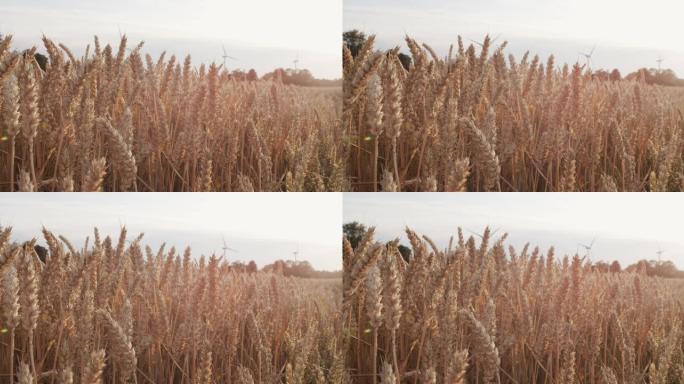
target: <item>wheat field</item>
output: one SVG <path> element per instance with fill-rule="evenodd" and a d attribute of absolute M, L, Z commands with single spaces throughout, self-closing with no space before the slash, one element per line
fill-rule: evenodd
<path fill-rule="evenodd" d="M 37 383 L 238 383 L 347 383 L 339 313 L 342 294 L 339 280 L 301 279 L 260 272 L 251 274 L 232 272 L 226 261 L 214 256 L 195 260 L 189 248 L 181 253 L 172 248 L 153 250 L 142 245 L 142 235 L 130 240 L 123 228 L 118 239 L 99 237 L 98 230 L 79 250 L 65 238 L 44 229 L 43 236 L 49 249 L 45 264 L 40 260 L 34 249 L 35 240 L 20 244 L 12 242 L 11 227 L 0 230 L 0 305 L 0 382 Z"/>
<path fill-rule="evenodd" d="M 42 42 L 49 58 L 43 71 L 34 58 L 36 48 L 22 53 L 13 50 L 10 35 L 0 41 L 0 126 L 2 130 L 0 180 L 0 191 L 320 191 L 347 189 L 342 149 L 338 143 L 341 109 L 341 90 L 337 88 L 313 88 L 285 85 L 278 80 L 241 81 L 231 77 L 227 70 L 216 64 L 195 66 L 189 55 L 183 59 L 163 54 L 156 59 L 141 53 L 142 43 L 130 48 L 124 35 L 118 47 L 100 46 L 98 38 L 79 59 L 65 46 L 44 37 Z"/>
<path fill-rule="evenodd" d="M 586 65 L 558 65 L 553 56 L 545 58 L 526 54 L 521 59 L 504 53 L 506 42 L 496 47 L 488 35 L 482 43 L 465 45 L 460 37 L 446 57 L 439 56 L 430 46 L 405 37 L 412 62 L 407 71 L 399 58 L 399 47 L 388 51 L 377 51 L 374 47 L 375 36 L 371 36 L 355 55 L 344 45 L 344 132 L 350 138 L 348 168 L 353 191 L 684 191 L 684 160 L 682 142 L 684 89 L 651 85 L 639 80 L 609 80 L 597 78 Z"/>
<path fill-rule="evenodd" d="M 408 262 L 399 253 L 398 240 L 386 244 L 376 243 L 372 227 L 354 248 L 348 240 L 344 239 L 344 312 L 348 371 L 355 383 L 563 383 L 679 383 L 684 381 L 683 282 L 626 272 L 600 273 L 583 256 L 557 258 L 552 247 L 546 252 L 527 246 L 520 250 L 505 246 L 505 236 L 494 238 L 488 228 L 479 238 L 464 238 L 460 230 L 447 249 L 441 250 L 427 237 L 406 229 L 413 253 Z"/>

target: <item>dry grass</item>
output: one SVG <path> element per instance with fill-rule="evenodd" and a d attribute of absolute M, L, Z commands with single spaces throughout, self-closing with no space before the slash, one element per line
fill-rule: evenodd
<path fill-rule="evenodd" d="M 187 248 L 181 256 L 175 249 L 166 250 L 163 246 L 156 252 L 141 245 L 141 236 L 128 240 L 124 229 L 119 239 L 99 238 L 98 233 L 80 249 L 76 249 L 65 239 L 44 230 L 44 236 L 50 250 L 46 264 L 38 260 L 31 241 L 20 247 L 11 243 L 10 228 L 0 231 L 0 276 L 3 288 L 0 292 L 0 381 L 7 383 L 13 374 L 22 383 L 68 383 L 299 383 L 346 383 L 339 311 L 342 292 L 339 281 L 298 279 L 263 273 L 243 274 L 230 271 L 227 263 L 214 256 L 195 260 Z"/>
<path fill-rule="evenodd" d="M 579 65 L 558 67 L 552 56 L 547 59 L 525 55 L 521 60 L 503 53 L 504 45 L 494 48 L 488 36 L 481 46 L 465 46 L 460 39 L 447 57 L 440 57 L 428 46 L 406 37 L 413 63 L 408 71 L 399 63 L 398 48 L 385 52 L 375 52 L 372 36 L 354 59 L 344 47 L 344 130 L 350 139 L 348 170 L 353 189 L 361 191 L 601 191 L 678 191 L 684 189 L 684 148 L 682 139 L 684 94 L 682 89 L 647 85 L 639 81 L 603 81 L 593 78 L 589 69 Z"/>
<path fill-rule="evenodd" d="M 0 41 L 0 127 L 2 131 L 0 181 L 0 190 L 51 191 L 286 191 L 318 191 L 347 189 L 338 131 L 341 112 L 341 90 L 337 89 L 318 89 L 284 85 L 278 81 L 238 81 L 229 77 L 228 72 L 216 65 L 194 67 L 189 56 L 182 60 L 162 54 L 157 60 L 141 53 L 142 44 L 129 48 L 125 36 L 118 47 L 100 46 L 96 37 L 93 49 L 80 58 L 74 57 L 67 47 L 42 39 L 50 58 L 45 71 L 41 70 L 31 53 L 23 55 L 12 52 L 11 35 Z"/>
<path fill-rule="evenodd" d="M 505 236 L 494 240 L 487 229 L 481 238 L 464 239 L 461 233 L 448 249 L 438 250 L 430 239 L 407 230 L 413 254 L 408 263 L 400 256 L 396 241 L 388 244 L 375 244 L 372 231 L 355 249 L 344 239 L 344 313 L 348 338 L 347 367 L 355 382 L 391 384 L 406 383 L 676 383 L 684 381 L 683 282 L 630 273 L 601 273 L 591 269 L 591 264 L 579 256 L 556 258 L 552 247 L 545 255 L 538 248 L 504 249 Z"/>

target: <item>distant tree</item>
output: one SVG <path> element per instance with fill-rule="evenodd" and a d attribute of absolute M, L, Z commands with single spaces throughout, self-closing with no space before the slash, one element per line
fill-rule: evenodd
<path fill-rule="evenodd" d="M 596 262 L 593 266 L 595 271 L 602 272 L 600 273 L 605 273 L 609 272 L 610 266 L 609 268 L 609 264 L 603 261 L 598 261 L 600 262 Z"/>
<path fill-rule="evenodd" d="M 34 57 L 39 67 L 44 71 L 45 71 L 48 63 L 48 57 L 40 53 L 34 53 Z M 28 54 L 29 50 L 25 50 L 24 52 L 23 50 L 23 56 L 26 56 Z M 0 32 L 0 40 L 2 40 L 3 36 Z"/>
<path fill-rule="evenodd" d="M 625 271 L 630 272 L 648 275 L 649 276 L 656 276 L 668 278 L 684 278 L 684 272 L 677 269 L 673 262 L 669 261 L 663 261 L 661 262 L 653 260 L 641 260 L 625 268 Z"/>
<path fill-rule="evenodd" d="M 247 76 L 245 72 L 244 71 L 239 69 L 236 69 L 231 72 L 231 78 L 237 81 L 245 81 Z"/>
<path fill-rule="evenodd" d="M 35 53 L 34 56 L 36 60 L 37 63 L 42 70 L 45 71 L 48 63 L 48 57 L 39 53 Z"/>
<path fill-rule="evenodd" d="M 326 79 L 316 79 L 310 71 L 306 69 L 288 69 L 278 68 L 272 72 L 264 74 L 261 79 L 264 81 L 272 81 L 287 84 L 310 87 L 314 86 L 319 87 L 339 86 L 343 83 L 341 79 L 334 80 Z"/>
<path fill-rule="evenodd" d="M 289 76 L 288 81 L 285 82 L 288 84 L 293 84 L 302 86 L 306 86 L 313 85 L 314 79 L 313 75 L 311 74 L 309 70 L 305 69 L 299 70 L 292 70 Z"/>
<path fill-rule="evenodd" d="M 620 263 L 616 260 L 612 262 L 610 266 L 610 272 L 613 273 L 617 273 L 621 272 L 621 267 Z"/>
<path fill-rule="evenodd" d="M 408 247 L 404 245 L 400 244 L 398 247 L 398 249 L 404 261 L 409 262 L 412 254 L 412 250 Z"/>
<path fill-rule="evenodd" d="M 248 73 L 247 74 L 247 80 L 250 81 L 254 81 L 258 80 L 258 76 L 256 71 L 254 69 L 250 69 Z"/>
<path fill-rule="evenodd" d="M 622 79 L 620 71 L 618 69 L 614 69 L 611 73 L 610 76 L 610 80 L 614 82 L 616 81 L 620 81 Z"/>
<path fill-rule="evenodd" d="M 252 274 L 257 272 L 258 268 L 256 263 L 253 260 L 248 263 L 246 268 L 246 272 Z"/>
<path fill-rule="evenodd" d="M 246 265 L 241 261 L 234 261 L 230 266 L 231 271 L 238 273 L 245 273 L 246 271 Z"/>
<path fill-rule="evenodd" d="M 365 43 L 367 39 L 366 34 L 357 30 L 351 30 L 343 33 L 343 42 L 351 52 L 353 57 L 357 56 L 361 48 Z"/>
<path fill-rule="evenodd" d="M 295 70 L 291 68 L 286 69 L 278 68 L 271 72 L 262 75 L 261 80 L 266 81 L 273 81 L 277 83 L 288 84 L 310 87 L 337 87 L 342 85 L 342 79 L 337 79 L 333 80 L 327 79 L 318 79 L 313 76 L 313 74 L 306 69 L 301 69 Z"/>
<path fill-rule="evenodd" d="M 342 275 L 342 271 L 317 271 L 307 261 L 296 261 L 290 260 L 286 261 L 278 260 L 271 264 L 266 265 L 261 269 L 264 272 L 277 274 L 288 277 L 290 276 L 304 278 L 340 278 Z"/>
<path fill-rule="evenodd" d="M 668 86 L 675 86 L 682 85 L 681 80 L 677 78 L 676 74 L 670 69 L 663 70 L 659 70 L 655 71 L 655 78 L 654 80 L 655 84 L 663 85 Z"/>
<path fill-rule="evenodd" d="M 668 260 L 669 261 L 656 262 L 655 273 L 658 276 L 666 277 L 671 278 L 678 277 L 679 272 L 673 262 Z"/>
<path fill-rule="evenodd" d="M 639 273 L 649 275 L 649 276 L 653 274 L 652 272 L 652 268 L 650 264 L 647 260 L 640 260 L 636 265 L 636 272 Z"/>
<path fill-rule="evenodd" d="M 34 244 L 34 249 L 39 259 L 44 263 L 46 263 L 48 254 L 48 250 L 46 248 L 36 244 L 35 246 Z"/>
<path fill-rule="evenodd" d="M 653 84 L 667 86 L 684 86 L 684 80 L 677 78 L 676 74 L 670 69 L 659 70 L 652 68 L 650 69 L 646 68 L 642 68 L 637 71 L 629 74 L 624 79 L 641 82 L 648 84 Z"/>
<path fill-rule="evenodd" d="M 300 261 L 295 265 L 294 270 L 296 276 L 307 277 L 313 277 L 315 271 L 311 265 L 308 261 Z"/>
<path fill-rule="evenodd" d="M 343 225 L 343 234 L 348 240 L 351 244 L 353 248 L 356 248 L 361 240 L 367 232 L 366 226 L 357 222 L 352 222 Z"/>
<path fill-rule="evenodd" d="M 625 77 L 626 80 L 630 80 L 639 82 L 648 83 L 648 84 L 652 83 L 652 77 L 649 70 L 645 68 L 641 68 L 641 69 L 629 74 Z"/>
<path fill-rule="evenodd" d="M 282 260 L 277 260 L 274 264 L 274 272 L 280 275 L 283 275 L 285 270 L 286 266 L 285 262 Z M 266 267 L 263 268 L 266 269 Z"/>
<path fill-rule="evenodd" d="M 412 58 L 409 56 L 403 53 L 399 53 L 398 56 L 399 59 L 403 67 L 408 71 L 410 68 L 412 64 Z"/>
<path fill-rule="evenodd" d="M 278 68 L 272 72 L 265 74 L 262 78 L 262 80 L 271 80 L 279 83 L 283 83 L 283 79 L 286 77 L 285 70 L 282 68 Z"/>
<path fill-rule="evenodd" d="M 592 73 L 592 78 L 601 81 L 609 81 L 610 79 L 610 73 L 605 70 L 597 70 Z"/>

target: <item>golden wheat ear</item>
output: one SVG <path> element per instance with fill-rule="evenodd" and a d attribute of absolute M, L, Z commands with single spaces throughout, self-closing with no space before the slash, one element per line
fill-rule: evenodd
<path fill-rule="evenodd" d="M 404 47 L 375 52 L 375 37 L 357 36 L 358 51 L 344 46 L 344 81 L 343 128 L 350 133 L 348 174 L 356 191 L 376 191 L 384 183 L 384 191 L 625 191 L 680 191 L 684 180 L 676 159 L 682 152 L 682 136 L 668 127 L 680 126 L 684 121 L 679 112 L 682 96 L 677 87 L 664 87 L 645 69 L 623 77 L 616 71 L 595 70 L 579 63 L 558 63 L 552 54 L 546 59 L 528 52 L 520 58 L 504 53 L 508 42 L 498 43 L 488 36 L 467 46 L 458 36 L 458 49 L 452 46 L 447 55 L 406 35 Z M 649 119 L 649 113 L 658 111 L 666 116 L 662 122 Z M 379 77 L 383 91 L 378 95 L 376 81 Z M 628 123 L 623 117 L 625 112 L 634 118 Z M 386 175 L 391 172 L 394 183 Z M 379 121 L 384 134 L 380 136 Z"/>
<path fill-rule="evenodd" d="M 174 55 L 161 54 L 157 59 L 144 52 L 142 43 L 133 46 L 124 34 L 117 45 L 103 44 L 95 36 L 92 52 L 89 45 L 81 58 L 69 47 L 43 36 L 42 45 L 47 54 L 43 56 L 35 47 L 15 54 L 11 35 L 0 38 L 0 87 L 2 91 L 0 106 L 0 140 L 9 144 L 2 167 L 0 189 L 11 191 L 224 191 L 247 190 L 270 191 L 338 191 L 350 189 L 345 145 L 339 127 L 342 114 L 342 80 L 315 79 L 308 71 L 276 69 L 259 77 L 254 70 L 234 70 L 215 63 L 193 63 L 188 54 L 182 62 Z"/>

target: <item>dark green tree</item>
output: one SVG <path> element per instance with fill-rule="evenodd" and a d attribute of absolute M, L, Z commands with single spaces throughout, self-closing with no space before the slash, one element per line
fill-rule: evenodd
<path fill-rule="evenodd" d="M 44 263 L 46 263 L 48 254 L 48 250 L 46 248 L 36 244 L 34 247 L 34 249 L 39 259 Z"/>
<path fill-rule="evenodd" d="M 44 71 L 46 70 L 48 62 L 48 57 L 39 53 L 35 53 L 34 56 L 37 63 L 40 68 Z"/>
<path fill-rule="evenodd" d="M 357 222 L 351 222 L 343 225 L 343 234 L 351 244 L 353 248 L 356 248 L 361 240 L 367 232 L 366 226 Z"/>
<path fill-rule="evenodd" d="M 404 261 L 409 262 L 410 258 L 411 258 L 412 252 L 410 248 L 404 245 L 400 244 L 398 247 L 398 249 Z"/>
<path fill-rule="evenodd" d="M 361 47 L 366 43 L 367 37 L 364 33 L 357 30 L 351 30 L 343 33 L 343 42 L 351 52 L 353 57 L 357 56 Z"/>
<path fill-rule="evenodd" d="M 399 53 L 398 56 L 399 59 L 403 67 L 408 71 L 410 68 L 412 64 L 412 59 L 410 56 L 403 53 Z"/>

